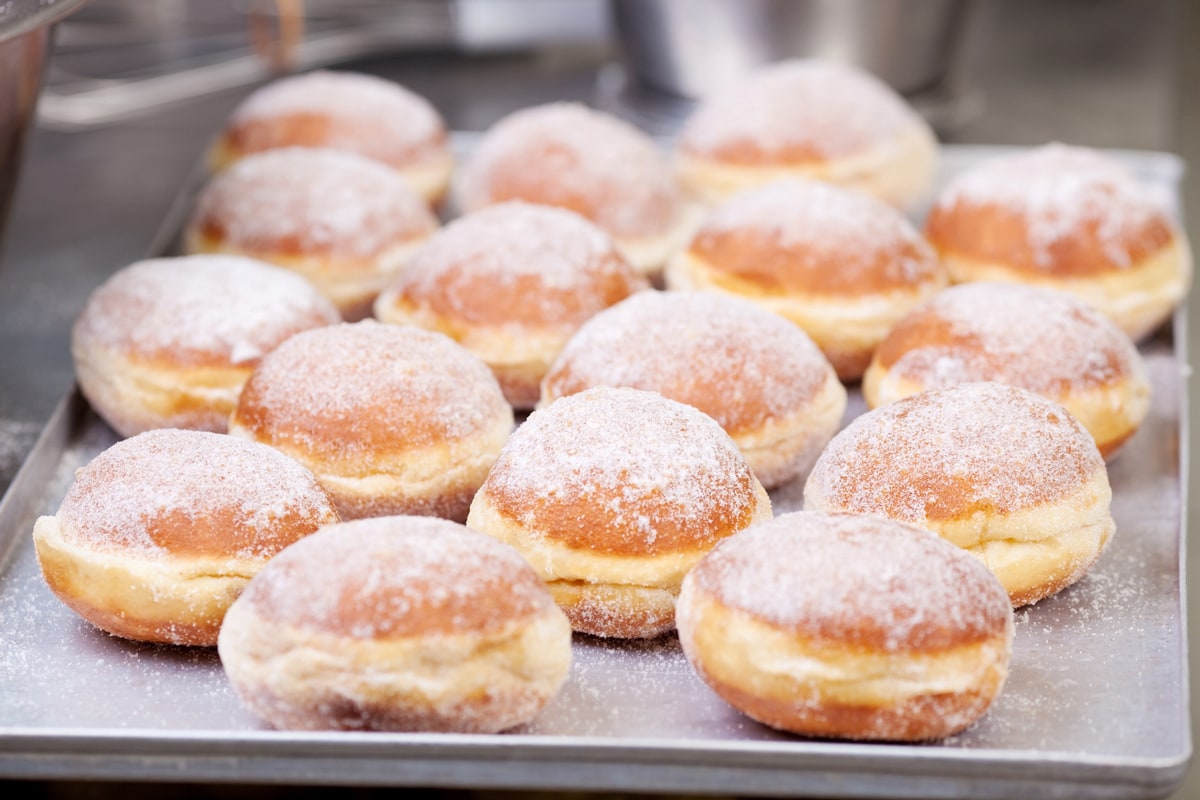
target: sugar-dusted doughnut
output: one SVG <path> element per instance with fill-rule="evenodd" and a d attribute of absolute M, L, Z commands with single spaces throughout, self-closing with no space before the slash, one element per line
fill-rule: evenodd
<path fill-rule="evenodd" d="M 71 353 L 81 391 L 98 414 L 124 437 L 155 428 L 173 427 L 224 432 L 243 384 L 262 356 L 294 333 L 339 322 L 338 310 L 309 283 L 291 272 L 251 259 L 233 256 L 200 255 L 139 261 L 120 270 L 92 292 L 71 330 Z"/>
<path fill-rule="evenodd" d="M 425 98 L 394 82 L 362 73 L 320 70 L 278 79 L 251 93 L 234 111 L 208 153 L 210 165 L 218 171 L 253 153 L 288 147 L 308 147 L 350 151 L 381 162 L 396 170 L 415 192 L 432 204 L 441 199 L 449 185 L 454 162 L 444 122 L 438 112 Z"/>
<path fill-rule="evenodd" d="M 306 148 L 284 148 L 251 155 L 213 178 L 200 194 L 185 233 L 185 247 L 191 253 L 227 253 L 253 257 L 294 270 L 315 284 L 339 309 L 346 319 L 355 320 L 367 315 L 376 296 L 406 263 L 414 248 L 437 228 L 437 220 L 423 201 L 388 167 L 354 153 Z"/>
<path fill-rule="evenodd" d="M 673 258 L 665 271 L 668 288 L 713 290 L 744 297 L 795 322 L 817 343 L 843 380 L 857 380 L 866 368 L 876 346 L 900 318 L 948 283 L 948 278 L 934 251 L 898 210 L 860 193 L 817 181 L 784 180 L 738 194 L 710 212 L 687 247 Z"/>
<path fill-rule="evenodd" d="M 375 302 L 375 317 L 387 323 L 414 324 L 446 334 L 479 356 L 493 370 L 510 403 L 521 409 L 533 408 L 539 397 L 539 382 L 570 336 L 591 316 L 649 285 L 617 252 L 610 238 L 593 223 L 565 209 L 512 201 L 485 208 L 448 224 L 415 252 L 410 265 Z"/>
<path fill-rule="evenodd" d="M 275 447 L 309 467 L 330 493 L 343 519 L 400 514 L 432 515 L 462 521 L 476 492 L 512 429 L 514 416 L 490 370 L 476 357 L 444 335 L 410 326 L 394 326 L 366 320 L 296 334 L 263 359 L 247 381 L 230 421 L 230 433 Z"/>
<path fill-rule="evenodd" d="M 214 645 L 226 610 L 253 576 L 284 547 L 338 520 L 329 496 L 306 468 L 270 448 L 217 433 L 159 428 L 116 443 L 79 470 L 54 516 L 39 517 L 32 536 L 45 583 L 65 604 L 90 623 L 114 635 L 142 641 L 188 645 Z"/>
<path fill-rule="evenodd" d="M 674 605 L 684 573 L 719 540 L 771 515 L 770 500 L 732 441 L 715 421 L 695 409 L 651 392 L 625 388 L 597 387 L 563 398 L 533 413 L 507 443 L 473 502 L 467 525 L 516 547 L 545 581 L 577 631 L 602 636 L 629 638 L 652 637 L 674 628 Z"/>
<path fill-rule="evenodd" d="M 571 627 L 536 574 L 514 549 L 450 521 L 398 515 L 331 525 L 280 553 L 260 572 L 229 611 L 217 645 L 224 669 L 243 704 L 276 728 L 306 730 L 419 731 L 493 733 L 530 721 L 558 691 L 567 678 L 571 660 Z"/>
<path fill-rule="evenodd" d="M 1165 209 L 1116 161 L 1096 150 L 1055 144 L 995 157 L 961 173 L 944 188 L 926 219 L 925 233 L 945 262 L 954 282 L 987 280 L 1030 283 L 1071 292 L 1109 316 L 1136 341 L 1156 329 L 1182 301 L 1190 287 L 1193 267 L 1188 241 Z"/>
<path fill-rule="evenodd" d="M 1007 677 L 1014 629 L 1013 614 L 1005 589 L 980 562 L 931 533 L 875 516 L 801 511 L 785 514 L 721 542 L 686 576 L 677 607 L 680 642 L 690 662 L 707 684 L 731 705 L 767 725 L 808 736 L 903 741 L 937 739 L 960 732 L 980 719 L 1000 692 Z"/>
<path fill-rule="evenodd" d="M 910 208 L 925 197 L 932 182 L 938 144 L 928 125 L 897 93 L 868 73 L 851 66 L 813 59 L 785 61 L 763 67 L 704 98 L 684 125 L 677 143 L 676 168 L 684 187 L 710 202 L 721 202 L 739 191 L 783 178 L 812 178 L 863 191 L 900 208 Z"/>
<path fill-rule="evenodd" d="M 976 382 L 923 392 L 863 414 L 834 437 L 814 465 L 804 489 L 805 509 L 880 515 L 926 528 L 979 557 L 1000 579 L 1015 606 L 1032 603 L 1068 587 L 1084 576 L 1108 543 L 1116 528 L 1109 508 L 1112 495 L 1105 464 L 1090 433 L 1059 404 L 1023 389 L 994 382 Z"/>
<path fill-rule="evenodd" d="M 592 318 L 573 336 L 542 382 L 542 405 L 597 385 L 622 386 L 652 391 L 693 406 L 714 418 L 730 435 L 765 488 L 774 488 L 808 471 L 819 452 L 839 428 L 846 405 L 846 391 L 820 350 L 798 326 L 749 302 L 715 293 L 671 292 L 641 292 Z"/>
<path fill-rule="evenodd" d="M 1110 457 L 1135 433 L 1151 408 L 1151 387 L 1143 360 L 1131 339 L 1110 319 L 1072 295 L 1039 286 L 990 282 L 976 282 L 952 287 L 936 295 L 899 322 L 877 349 L 861 385 L 868 406 L 873 408 L 925 390 L 973 381 L 996 381 L 1017 386 L 1050 398 L 1065 407 L 1091 432 L 1103 456 Z"/>

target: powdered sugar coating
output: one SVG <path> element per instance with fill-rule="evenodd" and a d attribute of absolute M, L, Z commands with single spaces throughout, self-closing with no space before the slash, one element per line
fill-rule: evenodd
<path fill-rule="evenodd" d="M 1064 240 L 1077 236 L 1093 240 L 1109 263 L 1126 269 L 1139 259 L 1131 253 L 1151 231 L 1166 224 L 1168 218 L 1151 193 L 1143 187 L 1117 162 L 1095 150 L 1055 143 L 1014 154 L 996 157 L 965 171 L 952 180 L 938 198 L 934 214 L 962 205 L 968 207 L 995 207 L 1018 216 L 1025 224 L 1025 237 L 1035 267 L 1052 271 L 1058 262 L 1056 247 Z"/>
<path fill-rule="evenodd" d="M 86 549 L 121 553 L 149 560 L 192 554 L 229 555 L 245 559 L 266 559 L 292 541 L 337 518 L 328 495 L 305 467 L 269 447 L 222 434 L 172 429 L 155 429 L 124 440 L 103 451 L 77 473 L 56 515 L 64 538 Z"/>
<path fill-rule="evenodd" d="M 806 504 L 814 493 L 824 498 L 830 509 L 879 515 L 916 524 L 969 517 L 973 512 L 1008 513 L 1029 509 L 1069 496 L 1106 467 L 1090 434 L 1060 405 L 1023 389 L 992 382 L 974 382 L 923 392 L 863 414 L 834 437 L 813 467 L 805 487 Z"/>
<path fill-rule="evenodd" d="M 398 166 L 439 145 L 444 147 L 445 129 L 441 117 L 428 101 L 404 87 L 376 76 L 349 72 L 315 71 L 277 80 L 251 94 L 231 115 L 229 130 L 243 152 L 252 152 L 292 145 L 318 146 L 351 151 Z M 293 124 L 302 128 L 300 134 L 289 128 Z"/>
<path fill-rule="evenodd" d="M 624 388 L 598 387 L 560 399 L 530 415 L 505 446 L 481 490 L 501 512 L 518 521 L 533 538 L 546 537 L 583 549 L 609 553 L 652 554 L 696 550 L 746 525 L 756 506 L 755 479 L 734 443 L 713 419 L 693 408 L 646 391 Z"/>
<path fill-rule="evenodd" d="M 382 164 L 353 153 L 309 148 L 282 148 L 248 156 L 212 179 L 199 196 L 190 224 L 191 230 L 230 247 L 267 255 L 331 254 L 367 259 L 434 231 L 438 223 L 422 198 L 413 191 L 397 173 Z"/>
<path fill-rule="evenodd" d="M 362 640 L 401 636 L 491 631 L 553 608 L 553 600 L 538 576 L 516 550 L 490 537 L 444 519 L 404 516 L 358 520 L 327 527 L 280 553 L 248 586 L 239 602 L 248 605 L 256 615 L 270 622 Z"/>
<path fill-rule="evenodd" d="M 388 293 L 456 320 L 513 327 L 556 325 L 573 328 L 593 314 L 648 284 L 617 253 L 611 240 L 599 227 L 569 210 L 510 200 L 459 218 L 424 243 Z"/>
<path fill-rule="evenodd" d="M 461 201 L 468 212 L 493 203 L 515 199 L 568 208 L 589 219 L 615 237 L 658 236 L 675 226 L 680 210 L 680 196 L 658 147 L 644 133 L 614 116 L 572 103 L 554 103 L 520 110 L 504 118 L 485 134 L 463 171 Z"/>
<path fill-rule="evenodd" d="M 287 442 L 340 461 L 370 463 L 376 454 L 461 440 L 489 427 L 498 418 L 512 414 L 492 373 L 482 361 L 444 335 L 409 326 L 384 325 L 371 319 L 356 323 L 345 323 L 295 335 L 263 359 L 244 388 L 233 420 L 261 438 Z"/>
<path fill-rule="evenodd" d="M 780 628 L 825 642 L 862 646 L 889 652 L 937 652 L 1003 635 L 1012 613 L 1007 592 L 982 562 L 935 534 L 891 520 L 863 515 L 803 511 L 789 513 L 756 525 L 720 543 L 693 569 L 690 578 L 698 589 L 722 603 Z"/>
<path fill-rule="evenodd" d="M 876 355 L 891 374 L 920 382 L 924 388 L 941 388 L 964 382 L 995 380 L 1051 397 L 1058 397 L 1131 379 L 1145 380 L 1142 359 L 1129 337 L 1108 318 L 1072 295 L 1031 285 L 980 282 L 957 285 L 938 294 L 895 327 Z"/>
<path fill-rule="evenodd" d="M 721 269 L 738 272 L 776 272 L 774 279 L 784 283 L 799 282 L 815 291 L 859 294 L 866 288 L 910 286 L 942 277 L 942 268 L 934 252 L 914 226 L 897 209 L 864 194 L 820 181 L 785 179 L 739 193 L 711 212 L 689 245 L 691 253 Z M 742 258 L 753 263 L 740 264 Z"/>
<path fill-rule="evenodd" d="M 621 386 L 654 391 L 696 407 L 713 417 L 725 430 L 733 432 L 758 427 L 770 421 L 792 415 L 809 403 L 833 373 L 831 367 L 816 345 L 798 326 L 749 302 L 729 296 L 704 292 L 643 292 L 594 316 L 572 337 L 543 382 L 544 396 L 552 398 L 598 385 Z"/>
<path fill-rule="evenodd" d="M 220 255 L 195 255 L 139 261 L 118 271 L 93 292 L 71 331 L 74 341 L 117 350 L 145 359 L 164 359 L 181 366 L 214 363 L 250 366 L 293 333 L 340 322 L 338 311 L 310 283 L 292 272 L 248 258 Z"/>
<path fill-rule="evenodd" d="M 870 74 L 850 66 L 819 60 L 789 60 L 767 66 L 704 99 L 685 124 L 678 145 L 685 152 L 748 162 L 776 160 L 796 161 L 825 160 L 860 153 L 885 143 L 922 122 L 898 94 Z"/>

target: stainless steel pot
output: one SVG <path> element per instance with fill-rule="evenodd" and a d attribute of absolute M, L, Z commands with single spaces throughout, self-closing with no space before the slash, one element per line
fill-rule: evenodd
<path fill-rule="evenodd" d="M 755 66 L 789 57 L 821 57 L 856 64 L 870 70 L 903 94 L 917 93 L 940 84 L 951 68 L 964 24 L 970 0 L 721 0 L 612 0 L 613 19 L 630 75 L 653 88 L 687 98 L 697 98 Z"/>
<path fill-rule="evenodd" d="M 15 188 L 27 133 L 32 124 L 44 68 L 51 50 L 52 25 L 82 4 L 83 0 L 3 0 L 0 4 L 0 242 L 2 242 L 5 224 Z"/>

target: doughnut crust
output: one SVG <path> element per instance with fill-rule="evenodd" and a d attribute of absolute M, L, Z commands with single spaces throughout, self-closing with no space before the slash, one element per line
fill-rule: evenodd
<path fill-rule="evenodd" d="M 294 333 L 339 322 L 338 311 L 310 283 L 287 271 L 248 258 L 205 255 L 140 261 L 119 270 L 90 295 L 71 331 L 71 350 L 80 389 L 94 409 L 119 434 L 126 437 L 154 428 L 184 428 L 224 433 L 240 390 L 261 357 Z"/>
<path fill-rule="evenodd" d="M 1006 681 L 1013 637 L 1013 613 L 1005 590 L 986 568 L 954 546 L 925 531 L 873 516 L 802 511 L 786 514 L 719 543 L 685 578 L 677 610 L 681 646 L 701 678 L 731 705 L 766 725 L 808 736 L 871 740 L 917 741 L 942 738 L 963 731 L 984 715 Z"/>
<path fill-rule="evenodd" d="M 498 202 L 517 200 L 569 209 L 592 221 L 609 234 L 628 261 L 646 275 L 657 275 L 670 254 L 682 245 L 694 224 L 694 212 L 687 207 L 656 144 L 642 132 L 614 116 L 571 103 L 554 103 L 515 111 L 487 131 L 462 171 L 459 200 L 467 213 Z"/>
<path fill-rule="evenodd" d="M 513 201 L 495 205 L 456 220 L 425 243 L 415 254 L 409 266 L 375 302 L 375 317 L 384 322 L 416 325 L 448 335 L 481 358 L 494 372 L 509 402 L 517 408 L 530 410 L 538 400 L 540 379 L 576 329 L 591 316 L 649 285 L 616 251 L 610 238 L 594 224 L 567 210 Z"/>
<path fill-rule="evenodd" d="M 366 74 L 320 70 L 278 79 L 251 94 L 235 110 L 209 152 L 209 163 L 214 171 L 221 171 L 250 154 L 288 147 L 321 148 L 353 152 L 385 164 L 395 170 L 415 192 L 431 204 L 438 202 L 447 191 L 454 163 L 443 119 L 428 101 L 397 83 Z"/>
<path fill-rule="evenodd" d="M 997 576 L 1015 606 L 1029 604 L 1060 591 L 1085 576 L 1116 530 L 1110 510 L 1111 492 L 1105 464 L 1089 432 L 1060 405 L 1026 390 L 993 382 L 976 382 L 923 392 L 863 414 L 832 439 L 811 472 L 804 489 L 805 509 L 879 515 L 926 528 L 979 557 Z"/>
<path fill-rule="evenodd" d="M 846 404 L 846 392 L 827 360 L 808 336 L 794 324 L 749 302 L 723 295 L 694 292 L 645 292 L 632 297 L 593 317 L 572 337 L 542 383 L 542 405 L 597 385 L 623 386 L 657 392 L 669 398 L 696 407 L 716 420 L 731 436 L 764 488 L 773 489 L 807 471 L 840 425 Z"/>
<path fill-rule="evenodd" d="M 356 323 L 345 323 L 296 335 L 263 359 L 248 381 L 230 421 L 230 433 L 275 447 L 309 467 L 330 493 L 343 519 L 400 514 L 428 515 L 463 521 L 473 496 L 513 428 L 513 415 L 487 365 L 445 336 L 410 326 L 394 326 L 366 320 Z"/>
<path fill-rule="evenodd" d="M 559 690 L 570 672 L 571 628 L 536 574 L 512 548 L 446 520 L 400 516 L 362 520 L 329 526 L 280 554 L 260 573 L 230 610 L 217 645 L 223 666 L 239 697 L 249 709 L 276 728 L 298 730 L 417 731 L 495 733 L 530 721 Z"/>
<path fill-rule="evenodd" d="M 770 500 L 731 440 L 713 420 L 697 410 L 651 392 L 625 388 L 597 387 L 563 398 L 531 414 L 506 445 L 473 502 L 467 525 L 515 547 L 541 576 L 576 631 L 601 636 L 633 638 L 654 637 L 674 628 L 674 605 L 684 574 L 719 540 L 771 515 Z"/>
<path fill-rule="evenodd" d="M 1136 341 L 1157 329 L 1180 304 L 1190 288 L 1193 266 L 1189 243 L 1165 210 L 1116 162 L 1095 150 L 1054 144 L 1015 154 L 997 157 L 959 175 L 942 191 L 926 220 L 925 234 L 940 254 L 955 282 L 998 281 L 1029 283 L 1070 292 L 1106 314 Z"/>
<path fill-rule="evenodd" d="M 925 390 L 973 381 L 998 381 L 1023 388 L 1060 403 L 1090 431 L 1103 457 L 1110 458 L 1135 433 L 1150 410 L 1151 388 L 1142 358 L 1131 340 L 1115 323 L 1071 294 L 1035 286 L 1006 283 L 977 282 L 956 286 L 939 293 L 897 324 L 877 350 L 863 381 L 863 393 L 869 407 L 873 408 Z"/>
<path fill-rule="evenodd" d="M 929 126 L 898 94 L 864 70 L 820 60 L 789 60 L 764 67 L 704 99 L 683 126 L 676 150 L 676 170 L 683 187 L 709 203 L 721 203 L 738 192 L 785 178 L 803 178 L 824 181 L 868 194 L 899 208 L 911 208 L 925 197 L 933 180 L 938 144 Z"/>
<path fill-rule="evenodd" d="M 328 495 L 305 468 L 268 447 L 209 432 L 158 429 L 116 443 L 78 471 L 56 514 L 37 519 L 33 534 L 36 553 L 46 584 L 65 604 L 91 624 L 114 635 L 144 642 L 214 646 L 226 610 L 251 578 L 280 550 L 324 525 L 339 521 Z"/>
<path fill-rule="evenodd" d="M 739 194 L 711 212 L 684 251 L 673 257 L 665 272 L 667 288 L 717 291 L 743 297 L 798 324 L 820 348 L 843 381 L 855 381 L 863 374 L 875 349 L 898 319 L 949 283 L 947 275 L 931 247 L 897 210 L 862 194 L 815 181 L 785 180 Z"/>
<path fill-rule="evenodd" d="M 353 153 L 307 148 L 280 148 L 249 156 L 213 178 L 201 192 L 185 233 L 185 246 L 190 253 L 228 253 L 252 257 L 291 269 L 310 281 L 337 306 L 345 320 L 357 320 L 369 314 L 374 299 L 407 262 L 414 248 L 437 228 L 438 222 L 426 204 L 398 175 L 384 165 Z"/>

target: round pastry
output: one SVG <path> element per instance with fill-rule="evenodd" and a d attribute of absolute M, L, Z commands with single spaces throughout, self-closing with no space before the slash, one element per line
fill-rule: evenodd
<path fill-rule="evenodd" d="M 186 645 L 214 645 L 226 611 L 251 578 L 280 550 L 324 525 L 339 521 L 328 495 L 305 468 L 270 448 L 212 432 L 158 429 L 117 442 L 78 471 L 55 516 L 39 517 L 32 532 L 36 553 L 46 584 L 65 604 L 91 624 L 114 635 L 142 641 Z"/>
<path fill-rule="evenodd" d="M 947 284 L 948 278 L 934 251 L 900 212 L 866 195 L 815 181 L 784 180 L 739 194 L 710 213 L 687 248 L 670 261 L 665 275 L 668 288 L 713 290 L 744 297 L 795 322 L 813 339 L 833 365 L 840 379 L 849 381 L 861 378 L 875 348 L 899 319 Z"/>
<path fill-rule="evenodd" d="M 493 370 L 509 402 L 522 410 L 536 405 L 540 380 L 571 334 L 589 317 L 649 285 L 616 251 L 607 234 L 583 218 L 567 210 L 512 201 L 489 207 L 454 221 L 415 252 L 409 267 L 375 302 L 375 316 L 383 322 L 418 325 L 450 336 L 482 359 Z"/>
<path fill-rule="evenodd" d="M 317 71 L 281 78 L 255 91 L 236 108 L 209 152 L 209 163 L 216 172 L 251 154 L 287 147 L 306 147 L 350 151 L 383 163 L 396 170 L 412 190 L 432 204 L 442 199 L 449 185 L 454 162 L 444 122 L 428 100 L 393 82 L 370 75 L 350 72 Z"/>
<path fill-rule="evenodd" d="M 513 428 L 513 414 L 490 370 L 477 358 L 445 336 L 410 326 L 393 326 L 366 319 L 297 334 L 266 356 L 248 379 L 230 421 L 229 433 L 273 446 L 309 467 L 332 496 L 342 519 L 399 514 L 431 515 L 462 521 L 477 490 Z"/>
<path fill-rule="evenodd" d="M 676 170 L 684 187 L 710 202 L 719 202 L 745 189 L 788 177 L 812 178 L 859 190 L 903 209 L 916 205 L 928 193 L 936 166 L 937 142 L 927 123 L 893 90 L 868 73 L 850 66 L 817 60 L 790 60 L 764 67 L 704 99 L 684 125 L 677 144 Z"/>
<path fill-rule="evenodd" d="M 532 414 L 507 443 L 472 504 L 467 525 L 515 547 L 541 576 L 576 631 L 605 637 L 649 638 L 674 628 L 674 605 L 684 574 L 719 540 L 771 515 L 770 500 L 731 440 L 712 419 L 693 408 L 644 390 L 598 387 L 559 400 Z"/>
<path fill-rule="evenodd" d="M 732 438 L 761 483 L 770 490 L 809 470 L 821 449 L 839 429 L 848 396 L 829 363 L 807 335 L 794 324 L 751 303 L 718 294 L 687 292 L 646 292 L 634 296 L 591 318 L 571 339 L 542 382 L 542 405 L 600 384 L 653 391 L 703 411 L 717 421 Z"/>
<path fill-rule="evenodd" d="M 981 718 L 1001 690 L 1008 673 L 1014 628 L 1013 613 L 1005 590 L 987 569 L 958 548 L 925 531 L 876 517 L 801 511 L 783 515 L 717 544 L 685 578 L 676 613 L 682 649 L 699 676 L 723 699 L 747 715 L 769 726 L 808 736 L 871 740 L 917 741 L 942 738 L 963 731 Z"/>
<path fill-rule="evenodd" d="M 863 414 L 832 439 L 813 467 L 804 489 L 805 509 L 872 514 L 925 527 L 977 556 L 996 574 L 1016 607 L 1054 594 L 1082 578 L 1106 546 L 1116 527 L 1110 512 L 1111 492 L 1105 464 L 1090 434 L 1061 405 L 1020 388 L 992 382 L 976 382 L 923 392 Z"/>
<path fill-rule="evenodd" d="M 294 333 L 339 322 L 338 311 L 312 285 L 297 275 L 255 260 L 233 256 L 199 255 L 137 262 L 116 272 L 90 295 L 71 332 L 71 350 L 80 389 L 97 413 L 123 437 L 155 428 L 185 428 L 223 433 L 242 387 L 261 357 Z"/>
<path fill-rule="evenodd" d="M 398 515 L 329 526 L 280 553 L 248 586 L 228 614 L 218 643 L 222 665 L 241 701 L 256 714 L 279 729 L 495 733 L 530 721 L 560 689 L 569 674 L 572 630 L 539 578 L 514 549 L 447 520 Z"/>
<path fill-rule="evenodd" d="M 1130 338 L 1109 319 L 1072 295 L 1031 285 L 979 282 L 956 286 L 941 292 L 899 322 L 877 350 L 861 384 L 868 407 L 874 408 L 925 390 L 974 381 L 998 381 L 1038 393 L 1064 406 L 1093 436 L 1103 457 L 1111 457 L 1137 430 L 1150 409 L 1151 387 L 1141 356 Z"/>
<path fill-rule="evenodd" d="M 571 103 L 556 103 L 524 109 L 510 114 L 485 133 L 462 172 L 459 198 L 467 213 L 508 199 L 566 208 L 584 216 L 608 233 L 628 260 L 645 274 L 658 273 L 669 255 L 682 245 L 693 223 L 694 212 L 686 206 L 655 143 L 643 133 L 614 116 Z"/>
<path fill-rule="evenodd" d="M 1192 257 L 1185 237 L 1168 214 L 1119 164 L 1101 153 L 1084 148 L 1052 145 L 988 160 L 962 173 L 942 191 L 926 220 L 925 231 L 956 282 L 988 280 L 1030 283 L 1071 292 L 1109 316 L 1135 340 L 1146 336 L 1166 320 L 1187 294 L 1192 276 Z"/>
<path fill-rule="evenodd" d="M 415 247 L 435 230 L 438 224 L 428 207 L 395 173 L 383 165 L 352 153 L 302 148 L 284 148 L 250 156 L 213 178 L 201 193 L 186 230 L 186 249 L 193 253 L 229 253 L 253 257 L 294 270 L 312 282 L 350 321 L 367 315 L 376 296 L 404 266 Z"/>

